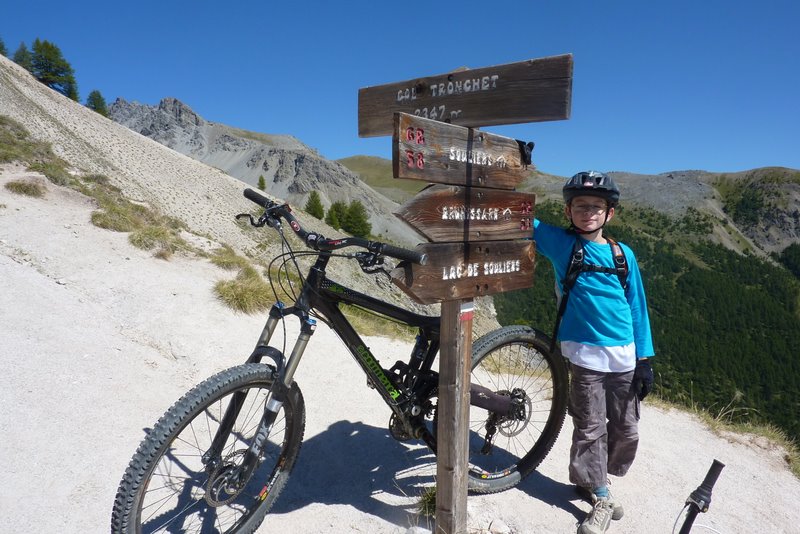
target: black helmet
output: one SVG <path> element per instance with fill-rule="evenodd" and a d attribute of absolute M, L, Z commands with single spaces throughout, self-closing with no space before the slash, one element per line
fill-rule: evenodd
<path fill-rule="evenodd" d="M 564 200 L 568 205 L 575 196 L 595 196 L 605 199 L 608 203 L 609 207 L 614 207 L 618 204 L 620 196 L 619 189 L 611 178 L 605 174 L 597 171 L 584 171 L 576 174 L 566 182 L 562 190 Z"/>

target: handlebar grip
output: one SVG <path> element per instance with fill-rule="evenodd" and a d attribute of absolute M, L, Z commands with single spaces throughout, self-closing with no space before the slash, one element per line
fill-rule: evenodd
<path fill-rule="evenodd" d="M 687 514 L 679 534 L 690 534 L 692 526 L 697 515 L 701 512 L 706 513 L 710 505 L 713 487 L 722 470 L 725 465 L 714 458 L 712 465 L 709 470 L 700 486 L 692 492 L 686 502 L 689 507 Z"/>
<path fill-rule="evenodd" d="M 406 260 L 421 265 L 425 265 L 428 259 L 427 254 L 394 246 L 389 244 L 384 244 L 381 250 L 381 253 L 399 260 Z"/>
<path fill-rule="evenodd" d="M 244 196 L 248 199 L 262 207 L 267 208 L 272 203 L 270 200 L 254 190 L 248 188 L 244 190 Z"/>
<path fill-rule="evenodd" d="M 725 466 L 724 464 L 715 459 L 714 458 L 712 465 L 709 470 L 706 476 L 699 489 L 703 489 L 708 491 L 709 496 L 722 470 Z"/>

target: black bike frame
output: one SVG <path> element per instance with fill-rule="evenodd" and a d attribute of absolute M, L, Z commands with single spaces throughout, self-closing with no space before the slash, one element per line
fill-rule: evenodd
<path fill-rule="evenodd" d="M 299 297 L 293 306 L 288 307 L 279 302 L 273 306 L 254 350 L 246 363 L 261 363 L 265 356 L 273 360 L 276 366 L 276 379 L 273 388 L 273 396 L 281 405 L 293 382 L 293 376 L 316 325 L 316 321 L 309 316 L 311 310 L 325 317 L 334 331 L 338 334 L 383 400 L 405 425 L 407 417 L 402 408 L 412 393 L 406 388 L 398 389 L 340 309 L 339 304 L 354 305 L 406 325 L 420 330 L 407 367 L 426 375 L 430 371 L 439 349 L 440 317 L 420 315 L 343 286 L 327 278 L 325 270 L 331 257 L 331 253 L 321 252 L 304 281 Z M 243 403 L 246 393 L 236 392 L 227 408 L 211 446 L 203 456 L 207 464 L 218 459 Z M 298 316 L 301 324 L 301 331 L 288 358 L 279 351 L 268 345 L 278 323 L 290 315 Z M 267 409 L 257 436 L 271 427 L 274 418 Z M 422 439 L 435 451 L 435 442 L 431 435 L 421 435 Z"/>

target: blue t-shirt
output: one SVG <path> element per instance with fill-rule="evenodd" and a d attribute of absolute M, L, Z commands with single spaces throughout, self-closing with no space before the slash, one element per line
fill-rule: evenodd
<path fill-rule="evenodd" d="M 628 291 L 623 290 L 618 276 L 614 273 L 582 272 L 571 290 L 558 334 L 558 341 L 573 341 L 589 345 L 606 346 L 620 346 L 635 342 L 637 358 L 654 356 L 654 351 L 645 295 L 640 273 L 634 253 L 627 245 L 620 243 L 628 264 Z M 553 266 L 559 291 L 563 292 L 562 282 L 570 262 L 576 235 L 562 228 L 543 223 L 536 219 L 534 223 L 534 237 L 537 251 L 549 259 Z M 614 268 L 613 255 L 610 245 L 583 240 L 584 262 Z"/>

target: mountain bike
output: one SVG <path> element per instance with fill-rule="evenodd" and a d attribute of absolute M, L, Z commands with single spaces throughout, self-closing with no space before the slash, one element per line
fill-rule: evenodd
<path fill-rule="evenodd" d="M 251 533 L 259 526 L 284 487 L 296 461 L 304 434 L 305 404 L 301 390 L 293 378 L 317 326 L 319 319 L 336 332 L 367 377 L 367 381 L 389 408 L 388 432 L 399 441 L 421 440 L 435 454 L 437 446 L 436 437 L 438 374 L 434 366 L 440 343 L 440 317 L 422 315 L 348 288 L 328 278 L 326 268 L 332 259 L 351 259 L 367 274 L 381 273 L 386 258 L 423 264 L 428 258 L 415 251 L 357 237 L 331 239 L 303 229 L 288 207 L 247 188 L 244 196 L 264 209 L 258 219 L 252 214 L 237 215 L 256 227 L 269 227 L 279 234 L 284 250 L 270 263 L 270 282 L 276 298 L 254 349 L 246 363 L 224 370 L 194 387 L 166 411 L 142 441 L 121 480 L 112 512 L 112 532 L 124 533 L 179 532 Z M 551 351 L 548 337 L 529 327 L 511 326 L 497 329 L 476 340 L 472 349 L 469 426 L 469 490 L 481 493 L 498 492 L 514 486 L 540 464 L 552 447 L 564 422 L 568 393 L 568 375 L 564 358 Z M 349 305 L 412 328 L 417 334 L 408 361 L 396 361 L 389 370 L 382 367 L 339 307 Z M 299 318 L 299 333 L 289 355 L 269 344 L 276 330 L 290 315 Z M 283 231 L 285 222 L 309 250 L 294 251 Z M 304 277 L 297 259 L 308 255 L 313 262 Z M 289 268 L 301 278 L 296 293 L 288 279 Z M 288 306 L 277 298 L 280 287 L 295 301 Z"/>

